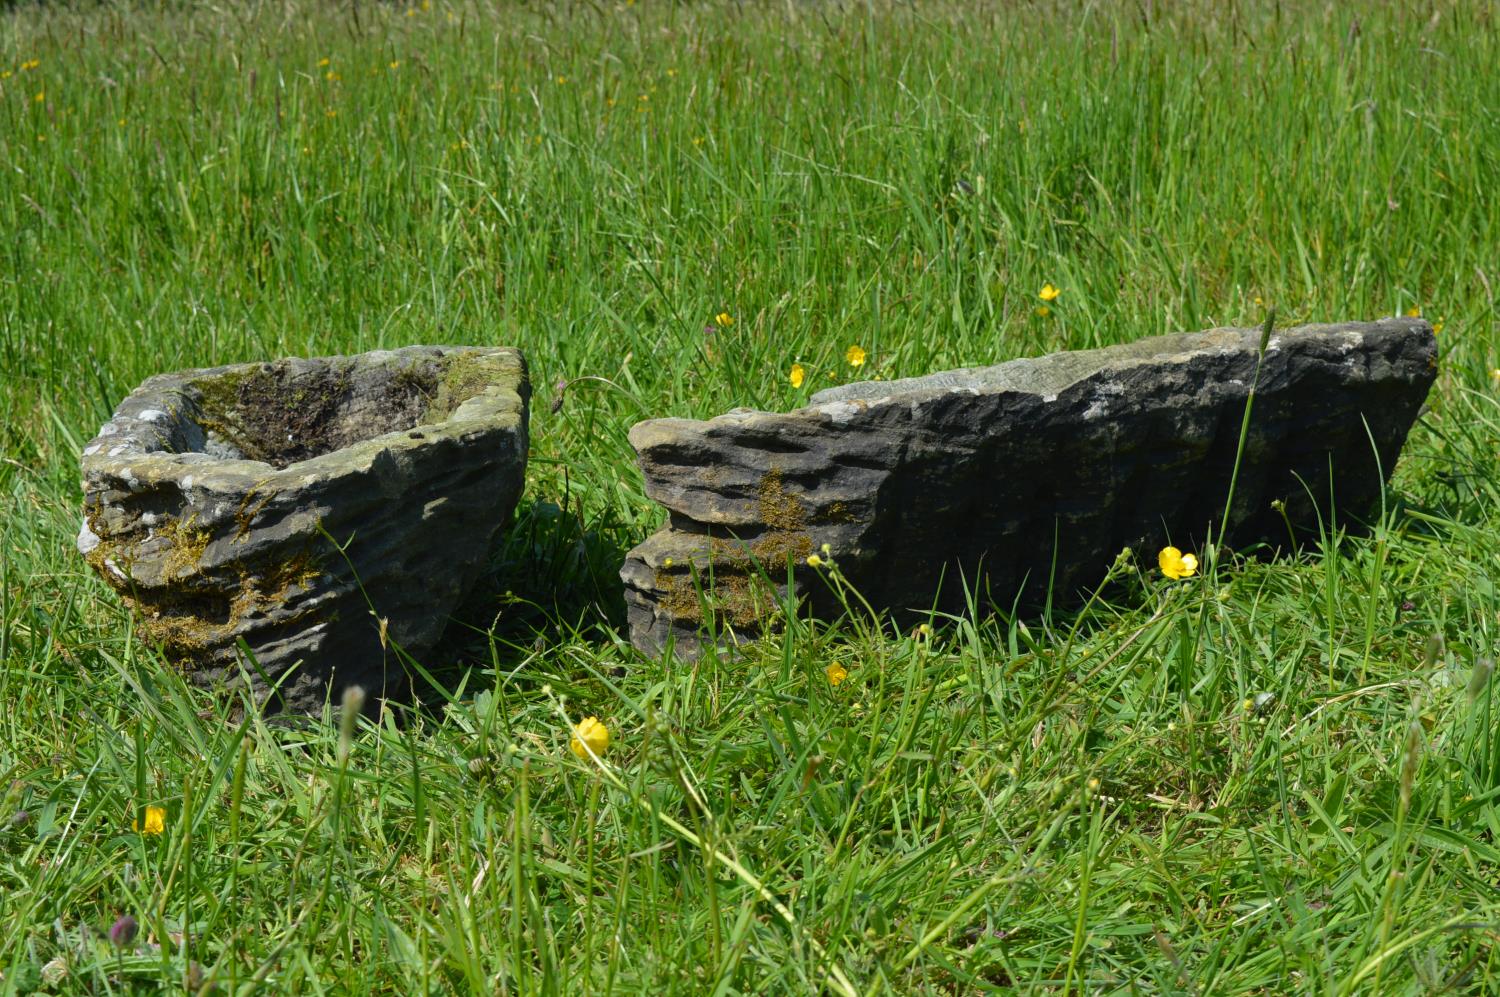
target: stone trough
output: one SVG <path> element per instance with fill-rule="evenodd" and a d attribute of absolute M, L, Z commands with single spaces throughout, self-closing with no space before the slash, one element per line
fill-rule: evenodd
<path fill-rule="evenodd" d="M 845 578 L 877 609 L 900 615 L 963 608 L 965 582 L 985 605 L 1035 605 L 1049 594 L 1064 603 L 1098 582 L 1125 546 L 1150 555 L 1167 543 L 1194 550 L 1224 511 L 1248 392 L 1256 377 L 1260 330 L 1218 329 L 896 381 L 848 384 L 815 394 L 806 408 L 784 414 L 738 410 L 708 421 L 659 418 L 631 430 L 649 496 L 669 510 L 668 525 L 630 552 L 622 569 L 632 642 L 653 655 L 672 641 L 681 655 L 698 652 L 706 629 L 723 643 L 757 637 L 784 593 L 789 568 L 797 595 L 819 616 L 838 612 L 829 588 L 805 559 L 827 547 Z M 1356 522 L 1374 507 L 1436 373 L 1433 329 L 1420 318 L 1376 322 L 1307 326 L 1277 332 L 1267 345 L 1224 542 L 1238 549 L 1257 543 L 1286 547 L 1326 522 Z"/>
<path fill-rule="evenodd" d="M 524 359 L 515 349 L 415 347 L 352 356 L 221 367 L 154 376 L 131 394 L 83 451 L 85 513 L 77 545 L 88 561 L 135 611 L 141 632 L 202 684 L 228 683 L 247 673 L 259 698 L 278 686 L 272 706 L 308 712 L 355 683 L 372 695 L 395 692 L 405 683 L 393 644 L 419 658 L 435 646 L 451 614 L 473 586 L 523 488 L 527 451 L 529 385 Z M 239 640 L 254 653 L 253 665 L 238 653 Z"/>

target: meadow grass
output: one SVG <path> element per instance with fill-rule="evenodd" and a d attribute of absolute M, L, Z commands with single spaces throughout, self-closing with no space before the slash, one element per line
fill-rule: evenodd
<path fill-rule="evenodd" d="M 7 6 L 0 24 L 0 990 L 393 993 L 971 993 L 1004 988 L 1056 992 L 1483 992 L 1500 986 L 1500 724 L 1490 675 L 1500 619 L 1500 400 L 1495 283 L 1500 277 L 1500 16 L 1494 3 L 651 3 L 288 3 Z M 1274 304 L 1283 324 L 1422 312 L 1440 326 L 1441 373 L 1372 530 L 1276 561 L 1219 557 L 1188 581 L 1167 583 L 1144 555 L 1084 610 L 1016 620 L 976 611 L 901 635 L 857 612 L 830 626 L 795 619 L 743 659 L 646 660 L 623 644 L 617 563 L 663 516 L 645 497 L 624 433 L 640 417 L 795 407 L 817 388 L 1224 324 L 1257 325 Z M 185 684 L 76 554 L 79 450 L 124 394 L 157 370 L 415 344 L 509 344 L 526 350 L 536 386 L 529 481 L 478 628 L 432 671 L 425 705 L 343 725 L 278 726 Z M 601 768 L 568 752 L 568 722 L 600 716 L 615 736 Z M 112 946 L 105 933 L 125 913 L 142 925 L 132 945 Z M 166 808 L 163 834 L 133 832 L 149 806 Z M 1039 287 L 1063 290 L 1040 315 Z"/>

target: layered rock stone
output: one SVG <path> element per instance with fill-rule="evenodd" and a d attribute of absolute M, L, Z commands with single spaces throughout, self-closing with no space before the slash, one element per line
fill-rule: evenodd
<path fill-rule="evenodd" d="M 138 616 L 140 632 L 202 683 L 229 683 L 244 675 L 271 706 L 310 712 L 355 683 L 372 695 L 391 694 L 404 685 L 396 646 L 419 658 L 434 647 L 451 613 L 473 586 L 523 487 L 527 452 L 529 384 L 523 356 L 515 349 L 413 347 L 346 357 L 287 360 L 186 371 L 152 377 L 126 399 L 83 452 L 84 520 L 77 547 Z"/>
<path fill-rule="evenodd" d="M 858 382 L 817 393 L 806 408 L 784 414 L 739 410 L 711 420 L 661 419 L 640 423 L 631 430 L 649 496 L 669 510 L 668 524 L 629 554 L 622 570 L 633 644 L 651 654 L 673 641 L 680 653 L 694 654 L 706 634 L 722 642 L 756 637 L 791 587 L 814 614 L 833 615 L 840 607 L 806 558 L 827 546 L 844 578 L 876 609 L 901 614 L 964 609 L 966 588 L 982 606 L 1034 606 L 1049 597 L 1065 603 L 1100 581 L 1123 547 L 1152 553 L 1167 543 L 1193 550 L 1210 535 L 1240 549 L 1255 544 L 1285 547 L 1323 523 L 1355 523 L 1374 507 L 1436 373 L 1433 329 L 1420 318 L 1304 327 L 1276 332 L 1261 355 L 1261 331 L 1224 328 L 889 382 Z M 1228 518 L 1221 530 L 1248 392 L 1257 390 Z"/>

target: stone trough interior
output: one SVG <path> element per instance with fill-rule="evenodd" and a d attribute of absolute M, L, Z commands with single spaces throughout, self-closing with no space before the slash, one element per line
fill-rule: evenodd
<path fill-rule="evenodd" d="M 167 449 L 177 453 L 200 452 L 224 459 L 246 459 L 267 463 L 278 469 L 390 433 L 416 430 L 419 426 L 442 421 L 491 382 L 485 367 L 491 358 L 435 350 L 429 355 L 417 357 L 386 354 L 379 363 L 366 358 L 298 359 L 220 369 L 188 382 L 182 390 L 181 403 L 168 430 Z"/>

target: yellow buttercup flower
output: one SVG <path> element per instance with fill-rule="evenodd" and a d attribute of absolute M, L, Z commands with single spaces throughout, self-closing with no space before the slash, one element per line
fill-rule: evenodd
<path fill-rule="evenodd" d="M 848 677 L 847 669 L 836 663 L 832 663 L 825 667 L 825 673 L 831 685 L 837 686 Z"/>
<path fill-rule="evenodd" d="M 866 359 L 867 355 L 866 351 L 860 346 L 856 344 L 849 347 L 845 354 L 846 362 L 853 367 L 858 367 L 863 365 Z"/>
<path fill-rule="evenodd" d="M 1438 320 L 1433 323 L 1433 331 L 1435 335 L 1442 333 L 1445 323 L 1445 318 L 1440 316 Z"/>
<path fill-rule="evenodd" d="M 581 759 L 587 760 L 591 753 L 595 756 L 601 756 L 608 748 L 610 741 L 610 734 L 608 728 L 594 716 L 584 718 L 574 729 L 570 742 L 570 749 L 574 755 Z"/>
<path fill-rule="evenodd" d="M 720 312 L 715 317 L 716 324 L 722 328 L 727 328 L 733 325 L 735 319 L 727 312 Z"/>
<path fill-rule="evenodd" d="M 160 806 L 146 806 L 144 829 L 138 820 L 132 820 L 133 829 L 147 835 L 159 835 L 163 833 L 165 825 L 166 809 Z"/>
<path fill-rule="evenodd" d="M 317 65 L 320 67 L 325 67 L 329 66 L 331 61 L 329 57 L 324 57 L 318 61 Z"/>
<path fill-rule="evenodd" d="M 1421 311 L 1420 307 L 1415 305 L 1408 308 L 1405 313 L 1406 317 L 1421 317 Z"/>
<path fill-rule="evenodd" d="M 824 562 L 822 558 L 817 554 L 815 553 L 810 555 L 805 559 L 808 566 L 815 568 L 822 566 Z"/>
<path fill-rule="evenodd" d="M 799 388 L 803 385 L 805 378 L 805 368 L 799 363 L 794 363 L 790 369 L 789 378 L 790 383 L 793 388 Z"/>
<path fill-rule="evenodd" d="M 1162 572 L 1166 577 L 1176 580 L 1186 578 L 1194 574 L 1199 564 L 1194 554 L 1190 553 L 1185 554 L 1175 547 L 1168 546 L 1162 549 L 1159 555 L 1159 566 Z"/>
<path fill-rule="evenodd" d="M 1051 314 L 1051 309 L 1045 305 L 1035 308 L 1035 313 L 1038 317 L 1045 318 Z"/>
<path fill-rule="evenodd" d="M 1060 289 L 1049 283 L 1043 285 L 1039 293 L 1039 297 L 1046 302 L 1051 302 L 1057 299 L 1061 293 Z"/>

